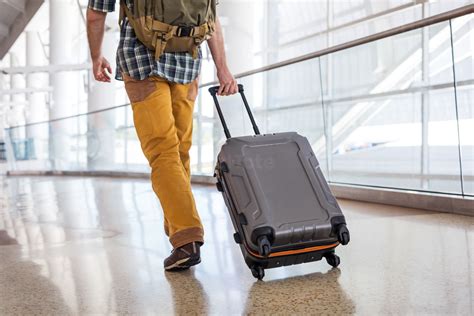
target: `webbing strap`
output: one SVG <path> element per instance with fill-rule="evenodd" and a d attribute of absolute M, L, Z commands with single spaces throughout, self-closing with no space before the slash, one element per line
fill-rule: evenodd
<path fill-rule="evenodd" d="M 197 59 L 198 55 L 198 47 L 196 44 L 192 49 L 192 50 L 191 54 L 193 59 Z"/>
<path fill-rule="evenodd" d="M 153 40 L 152 45 L 155 49 L 155 59 L 158 60 L 162 54 L 163 54 L 166 47 L 167 41 L 162 37 L 158 37 L 162 34 L 159 32 L 154 32 L 153 36 Z"/>
<path fill-rule="evenodd" d="M 175 26 L 156 20 L 151 17 L 145 17 L 147 25 L 151 25 L 151 31 L 153 31 L 151 46 L 155 49 L 155 59 L 159 59 L 164 52 L 167 44 L 167 41 L 176 36 L 179 37 L 182 30 L 180 32 L 180 26 Z M 188 37 L 194 38 L 195 45 L 189 48 L 189 52 L 195 60 L 198 56 L 198 47 L 206 38 L 208 34 L 214 30 L 214 26 L 211 20 L 199 26 L 192 27 Z M 126 16 L 127 17 L 131 26 L 134 30 L 138 26 L 133 14 L 127 6 L 124 0 L 120 0 L 120 14 L 119 25 L 121 26 Z M 188 34 L 187 30 L 184 34 Z"/>
<path fill-rule="evenodd" d="M 120 20 L 121 20 L 119 24 L 123 23 L 124 18 L 125 20 L 125 16 L 127 17 L 129 22 L 134 29 L 136 28 L 135 21 L 132 13 L 127 6 L 124 1 L 125 0 L 121 0 L 120 7 Z"/>
<path fill-rule="evenodd" d="M 120 5 L 119 18 L 118 24 L 121 29 L 123 22 L 125 18 L 125 15 L 122 1 L 120 1 Z"/>
<path fill-rule="evenodd" d="M 174 26 L 157 20 L 153 20 L 152 25 L 152 30 L 155 31 L 162 32 L 166 34 L 166 39 L 168 39 L 174 36 L 179 36 L 178 32 L 179 28 L 179 26 Z M 203 24 L 192 28 L 193 30 L 190 37 L 204 37 L 211 29 L 210 23 L 208 22 L 207 22 Z"/>
<path fill-rule="evenodd" d="M 152 29 L 153 31 L 168 32 L 173 28 L 173 25 L 167 24 L 158 20 L 153 19 L 152 24 Z"/>
<path fill-rule="evenodd" d="M 205 23 L 200 26 L 194 28 L 194 36 L 192 37 L 203 37 L 208 33 L 209 29 L 209 27 L 208 23 Z"/>

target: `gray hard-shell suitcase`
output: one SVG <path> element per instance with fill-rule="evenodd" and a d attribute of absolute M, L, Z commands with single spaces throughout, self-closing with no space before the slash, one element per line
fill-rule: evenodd
<path fill-rule="evenodd" d="M 331 266 L 336 267 L 341 262 L 334 250 L 339 243 L 345 245 L 350 239 L 344 216 L 321 171 L 318 162 L 307 139 L 295 132 L 260 134 L 244 94 L 243 86 L 239 84 L 239 90 L 256 135 L 239 137 L 231 137 L 217 99 L 218 87 L 211 87 L 209 91 L 213 97 L 227 140 L 219 152 L 215 173 L 217 189 L 222 192 L 226 204 L 229 210 L 235 230 L 234 239 L 240 246 L 247 264 L 256 278 L 260 279 L 264 278 L 264 269 L 320 260 L 324 257 Z"/>

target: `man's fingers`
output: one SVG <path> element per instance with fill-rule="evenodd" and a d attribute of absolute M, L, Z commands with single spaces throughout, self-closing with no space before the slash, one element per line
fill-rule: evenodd
<path fill-rule="evenodd" d="M 95 78 L 97 81 L 104 82 L 110 82 L 110 79 L 103 74 L 104 73 L 100 73 L 98 74 L 97 74 Z"/>
<path fill-rule="evenodd" d="M 221 96 L 219 95 L 222 95 L 222 93 L 224 86 L 223 84 L 220 84 L 217 94 L 217 95 Z"/>
<path fill-rule="evenodd" d="M 238 92 L 238 85 L 236 79 L 235 81 L 234 79 L 233 84 L 232 94 L 234 94 Z"/>
<path fill-rule="evenodd" d="M 221 96 L 226 96 L 234 94 L 238 92 L 238 85 L 236 80 L 235 79 L 231 81 L 226 83 L 221 83 L 218 90 L 217 94 Z"/>
<path fill-rule="evenodd" d="M 110 78 L 109 74 L 105 72 L 105 71 L 104 69 L 102 76 L 104 82 L 109 82 L 110 80 Z"/>
<path fill-rule="evenodd" d="M 103 70 L 103 73 L 105 77 L 106 77 L 109 82 L 111 78 L 112 70 L 110 66 L 111 65 L 107 65 Z"/>
<path fill-rule="evenodd" d="M 223 94 L 227 96 L 227 94 L 228 96 L 230 91 L 231 85 L 231 83 L 226 83 L 224 87 L 224 89 Z"/>
<path fill-rule="evenodd" d="M 113 72 L 112 68 L 108 62 L 105 58 L 99 58 L 93 62 L 94 76 L 95 80 L 101 82 L 111 82 L 111 77 Z"/>
<path fill-rule="evenodd" d="M 111 82 L 111 80 L 110 75 L 104 70 L 106 69 L 101 69 L 103 70 L 99 72 L 94 75 L 96 81 L 105 82 Z"/>
<path fill-rule="evenodd" d="M 224 83 L 220 85 L 221 89 L 219 90 L 221 90 L 220 94 L 221 96 L 225 96 L 226 95 L 225 91 L 226 87 L 226 84 Z"/>

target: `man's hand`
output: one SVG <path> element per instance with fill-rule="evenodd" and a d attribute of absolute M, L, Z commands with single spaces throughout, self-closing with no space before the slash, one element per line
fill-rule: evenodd
<path fill-rule="evenodd" d="M 216 29 L 214 34 L 211 39 L 207 41 L 215 64 L 217 69 L 217 75 L 220 83 L 220 87 L 217 93 L 219 95 L 229 95 L 234 94 L 238 92 L 238 88 L 237 83 L 235 79 L 229 70 L 227 66 L 224 47 L 224 41 L 222 33 L 222 29 L 218 18 L 216 18 Z"/>
<path fill-rule="evenodd" d="M 103 82 L 111 82 L 111 79 L 109 74 L 112 74 L 112 69 L 108 61 L 102 55 L 98 58 L 93 60 L 93 72 L 95 80 Z"/>
<path fill-rule="evenodd" d="M 87 9 L 87 32 L 89 45 L 91 54 L 91 58 L 93 63 L 93 71 L 94 77 L 97 81 L 106 82 L 111 82 L 110 74 L 112 74 L 112 70 L 110 65 L 108 61 L 102 56 L 101 49 L 102 42 L 104 35 L 105 29 L 105 25 L 106 13 L 102 12 L 95 11 L 91 9 Z"/>
<path fill-rule="evenodd" d="M 230 95 L 234 94 L 238 92 L 238 89 L 237 82 L 227 67 L 223 68 L 225 69 L 218 69 L 217 74 L 219 81 L 220 86 L 217 95 L 224 95 L 222 96 Z"/>

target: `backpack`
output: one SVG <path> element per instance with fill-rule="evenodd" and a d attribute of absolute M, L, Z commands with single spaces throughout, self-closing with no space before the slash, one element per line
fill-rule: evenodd
<path fill-rule="evenodd" d="M 216 8 L 216 0 L 132 0 L 133 7 L 129 8 L 125 2 L 125 0 L 121 0 L 120 24 L 122 24 L 124 17 L 127 17 L 138 39 L 146 46 L 155 52 L 155 58 L 157 61 L 164 52 L 188 52 L 192 55 L 194 59 L 198 57 L 198 46 L 206 40 L 210 38 L 215 30 Z"/>

